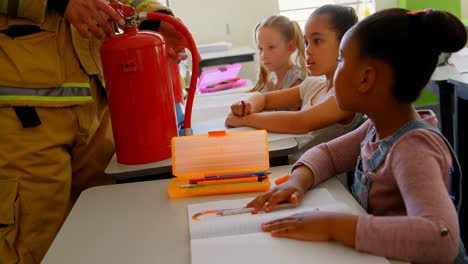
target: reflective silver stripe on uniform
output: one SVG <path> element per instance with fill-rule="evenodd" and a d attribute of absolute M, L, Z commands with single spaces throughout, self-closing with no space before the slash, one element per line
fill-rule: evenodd
<path fill-rule="evenodd" d="M 0 86 L 0 96 L 8 95 L 21 96 L 40 96 L 63 97 L 87 96 L 91 96 L 91 89 L 88 87 L 70 87 L 48 88 L 22 88 L 6 87 Z"/>

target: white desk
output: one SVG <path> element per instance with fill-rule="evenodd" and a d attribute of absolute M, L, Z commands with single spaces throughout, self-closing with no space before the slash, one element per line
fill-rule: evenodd
<path fill-rule="evenodd" d="M 256 52 L 253 48 L 246 46 L 242 46 L 240 47 L 232 48 L 226 51 L 200 53 L 201 59 L 199 64 L 200 68 L 200 74 L 203 67 L 221 65 L 237 63 L 241 62 L 245 62 L 254 61 L 254 56 Z"/>
<path fill-rule="evenodd" d="M 447 79 L 454 78 L 460 75 L 452 66 L 448 65 L 444 65 L 436 68 L 432 76 L 431 77 L 431 81 L 446 81 Z"/>
<path fill-rule="evenodd" d="M 192 119 L 194 134 L 204 134 L 207 130 L 207 125 L 212 130 L 221 130 L 225 129 L 223 121 L 230 111 L 230 106 L 233 102 L 246 99 L 252 95 L 248 93 L 239 93 L 237 94 L 227 94 L 207 96 L 202 96 L 196 95 L 193 108 Z M 171 158 L 161 161 L 136 165 L 126 165 L 118 163 L 115 154 L 106 168 L 105 173 L 119 182 L 133 181 L 145 176 L 166 174 L 163 178 L 168 178 L 167 174 L 171 174 L 172 168 Z M 293 136 L 269 142 L 269 152 L 270 158 L 278 159 L 282 158 L 286 161 L 288 155 L 297 152 L 298 148 L 297 142 Z"/>
<path fill-rule="evenodd" d="M 167 196 L 167 188 L 170 180 L 153 181 L 96 187 L 84 191 L 79 198 L 51 246 L 42 263 L 46 264 L 101 263 L 111 263 L 115 264 L 124 263 L 163 263 L 186 264 L 190 263 L 190 252 L 189 233 L 187 219 L 187 208 L 188 204 L 224 199 L 235 199 L 255 196 L 255 193 L 190 198 L 170 200 Z M 365 212 L 338 180 L 333 178 L 320 185 L 328 190 L 337 201 L 346 203 L 357 213 Z M 290 166 L 271 167 L 273 179 L 290 171 Z"/>
<path fill-rule="evenodd" d="M 214 108 L 224 109 L 226 112 L 230 112 L 230 108 L 231 104 L 237 101 L 245 100 L 252 96 L 255 93 L 242 93 L 220 94 L 217 93 L 210 96 L 202 95 L 196 95 L 194 99 L 193 108 L 193 112 L 197 112 L 199 110 Z M 194 121 L 206 120 L 206 116 L 200 116 L 199 118 L 195 117 L 195 113 L 193 113 Z M 205 113 L 204 111 L 200 113 Z M 226 115 L 223 116 L 226 117 Z"/>
<path fill-rule="evenodd" d="M 165 160 L 150 163 L 135 165 L 126 165 L 118 163 L 115 155 L 114 155 L 105 170 L 106 174 L 111 176 L 115 180 L 119 182 L 124 182 L 133 180 L 137 180 L 137 178 L 152 175 L 160 175 L 172 173 L 172 161 L 170 158 Z M 289 138 L 272 142 L 269 143 L 269 153 L 270 159 L 284 157 L 287 159 L 288 154 L 292 154 L 298 150 L 298 146 L 297 141 L 293 138 Z"/>

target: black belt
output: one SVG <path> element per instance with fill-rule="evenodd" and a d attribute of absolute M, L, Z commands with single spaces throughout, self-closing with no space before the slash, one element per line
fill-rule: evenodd
<path fill-rule="evenodd" d="M 4 34 L 11 38 L 15 38 L 41 32 L 43 31 L 39 26 L 29 25 L 11 25 L 13 26 L 9 26 L 9 28 L 0 31 L 1 34 Z"/>

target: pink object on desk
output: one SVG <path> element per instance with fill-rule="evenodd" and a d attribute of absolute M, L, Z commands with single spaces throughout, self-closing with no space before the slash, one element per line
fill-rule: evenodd
<path fill-rule="evenodd" d="M 232 64 L 209 70 L 203 71 L 200 77 L 198 84 L 198 90 L 202 93 L 207 93 L 219 91 L 244 86 L 247 82 L 247 80 L 238 78 L 237 76 L 241 68 L 241 64 Z"/>

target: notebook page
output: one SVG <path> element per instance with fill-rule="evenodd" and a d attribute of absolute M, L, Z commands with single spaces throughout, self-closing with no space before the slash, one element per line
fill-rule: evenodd
<path fill-rule="evenodd" d="M 216 209 L 239 208 L 243 207 L 255 197 L 250 198 L 233 200 L 225 200 L 189 205 L 188 208 L 188 216 L 190 235 L 191 239 L 196 239 L 209 237 L 222 236 L 260 232 L 260 224 L 281 217 L 285 217 L 295 213 L 308 210 L 312 210 L 316 208 L 326 211 L 338 211 L 351 213 L 351 209 L 344 204 L 336 202 L 329 192 L 323 188 L 319 188 L 308 192 L 305 196 L 299 208 L 286 209 L 275 211 L 268 213 L 261 213 L 254 215 L 249 213 L 243 214 L 226 216 L 222 217 L 211 214 L 200 216 L 197 220 L 193 220 L 192 216 L 200 212 Z"/>
<path fill-rule="evenodd" d="M 231 236 L 241 234 L 246 234 L 250 233 L 261 232 L 261 224 L 266 222 L 285 217 L 298 213 L 308 211 L 315 210 L 335 212 L 352 213 L 352 210 L 345 203 L 334 203 L 320 206 L 308 207 L 302 206 L 298 208 L 290 209 L 284 209 L 267 213 L 263 213 L 263 212 L 253 215 L 249 213 L 226 216 L 222 217 L 222 216 L 209 215 L 200 217 L 199 220 L 189 220 L 192 224 L 190 228 L 190 235 L 191 239 L 207 238 L 221 236 Z"/>
<path fill-rule="evenodd" d="M 318 242 L 304 241 L 282 238 L 274 238 L 268 233 L 263 232 L 224 237 L 216 237 L 212 238 L 191 240 L 191 264 L 205 264 L 218 263 L 229 264 L 252 263 L 285 264 L 306 263 L 335 264 L 343 263 L 350 264 L 388 264 L 389 262 L 384 258 L 363 253 L 335 242 Z"/>

